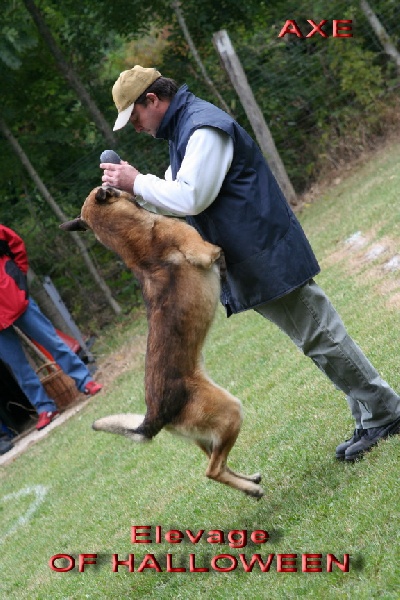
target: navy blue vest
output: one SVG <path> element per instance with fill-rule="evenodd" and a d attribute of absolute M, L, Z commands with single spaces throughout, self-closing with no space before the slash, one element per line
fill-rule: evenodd
<path fill-rule="evenodd" d="M 196 129 L 207 126 L 215 127 L 225 132 L 232 138 L 234 145 L 233 160 L 217 198 L 206 210 L 195 216 L 189 216 L 185 219 L 197 229 L 204 239 L 221 247 L 224 251 L 227 269 L 227 280 L 222 284 L 221 298 L 228 315 L 259 306 L 264 303 L 279 298 L 305 283 L 319 272 L 319 266 L 301 226 L 287 202 L 258 146 L 240 125 L 226 113 L 213 105 L 194 96 L 185 85 L 180 88 L 171 103 L 158 129 L 156 137 L 169 140 L 170 161 L 174 180 L 184 157 L 189 138 Z"/>

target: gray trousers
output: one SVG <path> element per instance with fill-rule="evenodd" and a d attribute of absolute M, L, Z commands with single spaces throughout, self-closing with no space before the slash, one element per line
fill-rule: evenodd
<path fill-rule="evenodd" d="M 338 314 L 321 288 L 312 280 L 305 285 L 279 299 L 257 307 L 256 311 L 275 324 L 286 333 L 304 354 L 313 360 L 316 365 L 322 370 L 335 386 L 344 392 L 355 421 L 355 427 L 367 429 L 388 424 L 400 416 L 400 398 L 382 378 L 347 332 Z"/>

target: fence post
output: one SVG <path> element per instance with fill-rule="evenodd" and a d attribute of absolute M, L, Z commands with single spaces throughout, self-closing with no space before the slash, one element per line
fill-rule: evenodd
<path fill-rule="evenodd" d="M 296 194 L 283 164 L 268 126 L 249 86 L 246 75 L 233 47 L 228 34 L 225 29 L 213 34 L 213 42 L 231 82 L 237 93 L 244 108 L 251 125 L 260 148 L 268 161 L 270 167 L 289 203 L 294 206 L 297 204 Z"/>

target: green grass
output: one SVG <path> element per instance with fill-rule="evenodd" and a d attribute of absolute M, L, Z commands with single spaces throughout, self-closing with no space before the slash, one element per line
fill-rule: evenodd
<path fill-rule="evenodd" d="M 83 410 L 0 470 L 0 598 L 53 600 L 133 598 L 166 599 L 264 599 L 319 598 L 323 599 L 380 598 L 397 600 L 400 596 L 399 472 L 400 436 L 388 439 L 356 465 L 335 462 L 334 449 L 354 427 L 344 398 L 280 331 L 252 312 L 226 320 L 221 309 L 207 343 L 205 356 L 209 374 L 241 399 L 245 408 L 244 426 L 229 459 L 233 468 L 248 472 L 261 471 L 266 496 L 258 502 L 204 477 L 205 460 L 197 448 L 162 431 L 149 445 L 133 445 L 126 439 L 91 431 L 93 419 L 114 412 L 143 411 L 143 360 L 136 361 L 133 369 L 120 375 L 107 392 L 95 397 Z M 391 385 L 400 390 L 398 347 L 399 309 L 394 296 L 399 287 L 398 274 L 384 271 L 382 258 L 370 264 L 360 259 L 354 263 L 350 250 L 337 251 L 354 231 L 369 232 L 371 243 L 387 237 L 398 243 L 400 226 L 398 157 L 400 145 L 386 149 L 304 210 L 300 218 L 324 269 L 317 282 L 328 292 L 352 335 Z M 268 530 L 269 543 L 232 550 L 227 543 L 211 545 L 202 539 L 198 544 L 132 544 L 130 534 L 131 526 L 161 525 L 164 530 Z M 224 574 L 211 569 L 212 558 L 223 553 L 235 556 L 261 554 L 265 562 L 270 554 L 298 554 L 298 573 L 277 572 L 275 559 L 269 572 L 262 573 L 258 567 L 248 574 L 240 567 Z M 99 346 L 104 354 L 145 333 L 145 323 L 140 313 L 135 321 L 126 316 Z M 97 564 L 63 573 L 53 572 L 48 565 L 49 558 L 58 553 L 74 555 L 97 552 Z M 136 570 L 147 553 L 153 553 L 164 571 L 128 572 L 126 566 L 112 573 L 111 556 L 118 553 L 120 561 L 135 553 Z M 322 553 L 322 573 L 302 573 L 301 554 Z M 334 566 L 331 574 L 324 571 L 327 552 L 342 560 L 344 554 L 350 554 L 350 570 L 346 574 Z M 165 554 L 174 554 L 173 565 L 187 567 L 187 573 L 165 572 Z M 189 573 L 189 553 L 194 553 L 197 567 L 210 567 L 210 572 Z M 44 493 L 34 508 L 35 491 Z M 390 283 L 390 294 L 382 294 L 384 283 Z"/>

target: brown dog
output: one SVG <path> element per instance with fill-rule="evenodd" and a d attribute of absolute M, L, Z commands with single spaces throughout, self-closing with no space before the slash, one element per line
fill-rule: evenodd
<path fill-rule="evenodd" d="M 125 435 L 135 441 L 149 441 L 163 428 L 193 440 L 210 457 L 206 476 L 231 486 L 259 499 L 264 493 L 259 484 L 262 477 L 258 474 L 247 476 L 232 472 L 226 465 L 227 457 L 238 436 L 242 420 L 242 410 L 240 401 L 210 380 L 203 369 L 201 352 L 208 331 L 214 318 L 219 296 L 219 272 L 216 262 L 221 252 L 219 248 L 203 240 L 194 228 L 180 220 L 154 214 L 140 207 L 131 195 L 113 188 L 97 187 L 90 193 L 83 205 L 80 217 L 60 226 L 67 230 L 91 229 L 100 242 L 118 254 L 139 280 L 147 311 L 148 331 L 145 377 L 145 395 L 147 411 L 145 416 L 131 414 L 113 415 L 95 420 L 93 429 Z"/>

